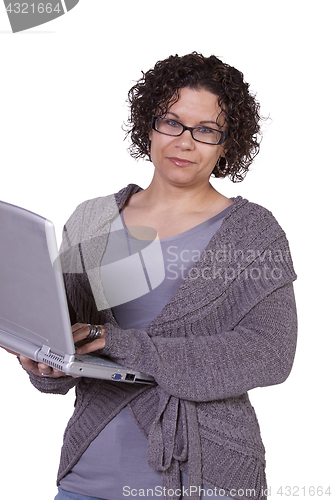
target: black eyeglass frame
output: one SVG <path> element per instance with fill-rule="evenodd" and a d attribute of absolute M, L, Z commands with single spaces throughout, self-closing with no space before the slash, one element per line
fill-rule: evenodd
<path fill-rule="evenodd" d="M 226 139 L 227 135 L 227 133 L 226 132 L 211 128 L 212 127 L 203 126 L 189 127 L 184 125 L 176 120 L 171 119 L 160 115 L 154 115 L 152 118 L 151 125 L 152 129 L 162 134 L 174 137 L 178 137 L 183 134 L 186 130 L 189 130 L 193 139 L 194 140 L 198 142 L 210 145 L 220 145 L 224 143 Z M 193 131 L 201 128 L 205 128 L 211 130 L 212 130 L 221 134 L 221 139 L 216 143 L 211 143 L 203 141 L 201 141 L 197 139 L 193 136 Z M 178 134 L 170 134 L 163 132 L 162 132 L 156 128 L 155 124 L 156 118 L 160 118 L 164 120 L 169 120 L 173 122 L 178 124 L 183 127 L 183 130 Z"/>

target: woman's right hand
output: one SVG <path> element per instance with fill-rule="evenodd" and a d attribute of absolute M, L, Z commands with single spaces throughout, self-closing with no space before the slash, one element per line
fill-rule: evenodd
<path fill-rule="evenodd" d="M 43 363 L 34 361 L 22 355 L 19 355 L 19 358 L 23 367 L 27 371 L 32 372 L 34 375 L 42 377 L 53 378 L 57 378 L 61 377 L 66 376 L 66 374 Z"/>

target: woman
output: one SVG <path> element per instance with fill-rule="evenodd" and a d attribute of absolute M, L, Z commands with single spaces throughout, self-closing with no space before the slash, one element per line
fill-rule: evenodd
<path fill-rule="evenodd" d="M 131 184 L 114 195 L 87 201 L 79 206 L 65 226 L 63 252 L 64 277 L 78 355 L 96 351 L 155 378 L 156 386 L 147 386 L 81 378 L 64 377 L 62 373 L 21 357 L 22 365 L 29 373 L 32 382 L 41 392 L 64 393 L 75 386 L 77 396 L 75 410 L 65 433 L 58 478 L 59 490 L 57 500 L 119 499 L 125 496 L 182 497 L 200 498 L 213 493 L 220 498 L 266 498 L 264 450 L 256 417 L 247 394 L 250 389 L 284 382 L 290 373 L 296 345 L 296 314 L 292 282 L 296 279 L 285 234 L 269 211 L 240 197 L 230 199 L 216 191 L 209 182 L 211 175 L 241 181 L 258 151 L 259 108 L 240 72 L 217 59 L 195 53 L 180 57 L 176 56 L 157 63 L 129 92 L 130 114 L 131 156 L 149 158 L 155 166 L 153 178 L 147 190 Z M 141 227 L 150 227 L 157 231 L 164 260 L 165 278 L 148 292 L 117 304 L 112 303 L 107 271 L 112 249 L 110 234 L 121 230 L 129 244 L 146 239 Z M 130 273 L 130 279 L 124 284 L 125 294 L 133 289 L 136 281 Z M 160 271 L 153 262 L 150 278 Z M 141 228 L 138 235 L 132 228 Z"/>

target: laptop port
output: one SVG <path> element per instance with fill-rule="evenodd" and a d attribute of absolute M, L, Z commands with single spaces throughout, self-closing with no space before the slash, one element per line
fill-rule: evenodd
<path fill-rule="evenodd" d="M 110 377 L 114 380 L 120 380 L 122 379 L 122 375 L 120 374 L 116 374 L 118 373 L 114 374 Z"/>
<path fill-rule="evenodd" d="M 126 374 L 125 379 L 125 380 L 130 381 L 134 381 L 135 379 L 135 375 L 133 374 L 128 374 L 130 373 Z"/>

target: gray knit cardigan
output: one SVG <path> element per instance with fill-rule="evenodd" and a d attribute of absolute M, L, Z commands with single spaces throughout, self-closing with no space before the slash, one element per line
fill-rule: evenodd
<path fill-rule="evenodd" d="M 116 359 L 119 363 L 152 375 L 157 385 L 150 387 L 85 378 L 76 379 L 69 377 L 57 379 L 41 378 L 30 374 L 31 381 L 42 392 L 64 394 L 72 387 L 77 387 L 75 409 L 65 432 L 57 483 L 68 473 L 101 430 L 128 404 L 135 422 L 148 441 L 148 465 L 162 473 L 167 498 L 178 499 L 176 490 L 180 487 L 180 470 L 188 474 L 188 485 L 222 489 L 243 499 L 265 499 L 265 453 L 256 416 L 247 394 L 250 389 L 282 383 L 289 375 L 295 354 L 297 325 L 296 310 L 292 283 L 296 278 L 285 234 L 269 211 L 240 197 L 236 198 L 220 229 L 213 236 L 198 262 L 194 265 L 175 295 L 144 331 L 133 329 L 123 330 L 116 322 L 103 294 L 98 268 L 107 244 L 110 223 L 130 196 L 142 188 L 131 184 L 116 194 L 87 201 L 78 207 L 65 226 L 62 253 L 64 276 L 72 322 L 107 324 L 106 346 L 101 353 Z"/>

